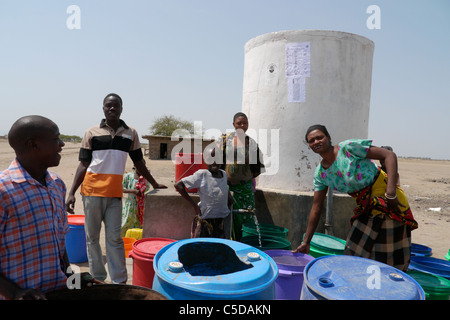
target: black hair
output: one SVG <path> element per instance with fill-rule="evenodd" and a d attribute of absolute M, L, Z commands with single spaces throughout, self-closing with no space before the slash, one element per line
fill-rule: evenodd
<path fill-rule="evenodd" d="M 105 100 L 109 97 L 112 96 L 120 100 L 120 103 L 122 106 L 123 102 L 122 104 L 122 99 L 118 94 L 114 93 L 110 93 L 107 95 L 106 96 L 103 101 L 103 104 L 105 104 Z"/>
<path fill-rule="evenodd" d="M 238 117 L 244 117 L 248 122 L 248 119 L 246 115 L 247 114 L 244 114 L 243 112 L 239 112 L 235 114 L 233 118 L 233 124 Z"/>
<path fill-rule="evenodd" d="M 313 125 L 308 128 L 305 135 L 305 141 L 308 142 L 307 137 L 309 133 L 315 130 L 319 130 L 323 132 L 327 137 L 331 139 L 330 134 L 329 135 L 328 131 L 325 126 L 318 124 L 314 125 Z"/>

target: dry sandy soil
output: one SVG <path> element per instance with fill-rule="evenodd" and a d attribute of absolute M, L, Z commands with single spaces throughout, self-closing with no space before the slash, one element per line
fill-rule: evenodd
<path fill-rule="evenodd" d="M 412 243 L 424 244 L 432 248 L 433 257 L 443 259 L 450 249 L 450 161 L 427 160 L 421 159 L 407 159 L 399 158 L 399 165 L 400 183 L 408 197 L 414 215 L 420 227 L 412 232 Z M 62 153 L 62 158 L 59 166 L 49 169 L 60 175 L 69 189 L 72 183 L 75 171 L 78 164 L 78 155 L 80 144 L 66 143 Z M 175 172 L 174 164 L 169 160 L 147 160 L 147 165 L 157 181 L 171 188 L 173 187 Z M 0 139 L 0 170 L 6 169 L 14 158 L 14 153 L 5 139 Z M 81 197 L 77 195 L 75 211 L 78 214 L 83 214 Z M 131 171 L 132 165 L 130 159 L 127 164 L 126 171 Z"/>

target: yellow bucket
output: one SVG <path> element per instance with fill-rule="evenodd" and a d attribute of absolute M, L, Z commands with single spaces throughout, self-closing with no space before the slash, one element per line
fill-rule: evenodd
<path fill-rule="evenodd" d="M 128 229 L 125 235 L 126 238 L 132 238 L 138 240 L 142 239 L 143 229 L 137 228 L 131 228 L 133 229 Z"/>
<path fill-rule="evenodd" d="M 130 251 L 132 250 L 132 244 L 137 240 L 133 238 L 129 238 L 125 237 L 126 238 L 123 238 L 125 253 L 125 257 L 128 258 L 129 256 Z"/>

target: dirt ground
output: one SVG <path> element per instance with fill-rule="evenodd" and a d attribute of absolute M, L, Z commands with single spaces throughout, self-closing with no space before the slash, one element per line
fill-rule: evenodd
<path fill-rule="evenodd" d="M 442 259 L 450 250 L 450 161 L 445 161 L 418 159 L 411 159 L 399 158 L 399 164 L 400 184 L 407 195 L 414 215 L 420 227 L 412 232 L 412 242 L 426 245 L 432 248 L 433 257 Z M 66 143 L 62 153 L 62 158 L 59 166 L 49 170 L 55 172 L 66 182 L 67 190 L 71 187 L 75 172 L 78 165 L 78 155 L 80 144 L 72 143 Z M 174 164 L 169 160 L 152 160 L 146 159 L 147 165 L 157 181 L 171 188 L 173 187 L 175 172 Z M 0 139 L 0 170 L 6 169 L 14 158 L 14 153 L 5 139 Z M 77 195 L 75 209 L 75 214 L 83 214 L 81 196 Z M 132 260 L 128 257 L 127 262 L 129 273 L 128 283 L 131 283 Z M 131 171 L 132 165 L 129 159 L 125 171 Z M 87 263 L 79 265 L 83 271 L 88 271 Z"/>

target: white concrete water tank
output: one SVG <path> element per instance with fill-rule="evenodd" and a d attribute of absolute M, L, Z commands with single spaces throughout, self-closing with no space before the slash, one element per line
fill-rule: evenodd
<path fill-rule="evenodd" d="M 263 153 L 267 171 L 258 178 L 258 188 L 291 191 L 311 191 L 313 186 L 313 173 L 321 158 L 310 150 L 304 139 L 307 128 L 311 125 L 322 124 L 326 126 L 334 144 L 349 138 L 367 138 L 369 113 L 374 43 L 370 40 L 359 35 L 335 31 L 307 30 L 275 32 L 259 36 L 248 41 L 245 46 L 245 53 L 242 110 L 249 117 L 249 129 L 247 133 L 258 142 Z"/>

